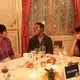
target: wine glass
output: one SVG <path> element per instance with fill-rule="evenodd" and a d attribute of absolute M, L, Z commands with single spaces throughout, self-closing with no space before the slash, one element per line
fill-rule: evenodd
<path fill-rule="evenodd" d="M 54 45 L 54 54 L 57 55 L 58 55 L 58 53 L 60 50 L 59 45 Z"/>
<path fill-rule="evenodd" d="M 39 49 L 38 48 L 38 53 L 43 57 L 46 51 L 46 49 L 44 45 L 41 45 Z"/>
<path fill-rule="evenodd" d="M 36 50 L 32 50 L 31 52 L 32 60 L 35 61 L 36 61 Z"/>
<path fill-rule="evenodd" d="M 41 51 L 42 51 L 44 55 L 46 51 L 46 49 L 44 45 L 43 44 L 41 47 Z"/>
<path fill-rule="evenodd" d="M 4 78 L 7 79 L 7 75 L 5 74 L 10 70 L 6 67 L 8 66 L 4 66 L 1 70 L 2 73 L 4 73 Z"/>

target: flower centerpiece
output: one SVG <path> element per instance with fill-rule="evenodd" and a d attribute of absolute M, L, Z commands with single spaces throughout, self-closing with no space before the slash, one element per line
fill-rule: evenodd
<path fill-rule="evenodd" d="M 55 80 L 55 69 L 51 68 L 52 69 L 45 69 L 47 72 L 48 80 Z"/>

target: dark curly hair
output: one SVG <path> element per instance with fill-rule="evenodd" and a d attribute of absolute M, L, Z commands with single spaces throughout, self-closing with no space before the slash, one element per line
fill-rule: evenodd
<path fill-rule="evenodd" d="M 2 24 L 0 24 L 0 34 L 2 34 L 5 30 L 6 32 L 6 27 Z"/>

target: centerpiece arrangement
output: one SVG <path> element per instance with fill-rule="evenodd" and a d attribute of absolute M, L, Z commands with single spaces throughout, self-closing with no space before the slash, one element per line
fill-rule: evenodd
<path fill-rule="evenodd" d="M 45 69 L 47 73 L 46 72 L 45 79 L 42 80 L 63 80 L 59 75 L 58 71 L 57 73 L 55 69 L 51 68 L 49 69 Z"/>
<path fill-rule="evenodd" d="M 48 80 L 55 80 L 55 71 L 52 67 L 51 69 L 45 69 L 47 72 Z"/>

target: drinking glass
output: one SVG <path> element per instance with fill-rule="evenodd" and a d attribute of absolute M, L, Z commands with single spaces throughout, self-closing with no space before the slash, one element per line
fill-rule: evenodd
<path fill-rule="evenodd" d="M 7 73 L 9 69 L 8 70 L 7 66 L 4 66 L 1 70 L 2 73 L 4 73 L 4 78 L 7 79 Z"/>
<path fill-rule="evenodd" d="M 36 61 L 36 50 L 32 50 L 31 52 L 32 60 L 35 61 Z"/>
<path fill-rule="evenodd" d="M 43 45 L 41 45 L 39 49 L 38 48 L 38 52 L 42 55 L 43 54 L 45 54 L 46 50 L 45 46 Z"/>
<path fill-rule="evenodd" d="M 23 55 L 24 59 L 29 59 L 29 53 L 24 53 Z"/>
<path fill-rule="evenodd" d="M 41 47 L 41 51 L 42 51 L 44 55 L 46 51 L 46 49 L 44 45 L 43 44 Z"/>
<path fill-rule="evenodd" d="M 54 54 L 57 55 L 58 55 L 58 54 L 60 50 L 59 45 L 54 45 Z"/>

